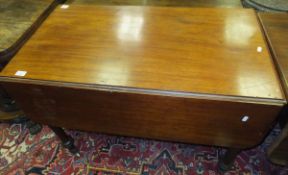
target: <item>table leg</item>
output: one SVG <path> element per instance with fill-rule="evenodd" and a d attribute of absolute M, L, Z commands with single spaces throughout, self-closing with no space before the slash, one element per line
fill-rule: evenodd
<path fill-rule="evenodd" d="M 64 4 L 67 0 L 59 0 L 57 1 L 61 4 Z"/>
<path fill-rule="evenodd" d="M 60 127 L 49 126 L 54 133 L 59 137 L 64 147 L 68 149 L 72 154 L 77 154 L 75 155 L 79 154 L 79 152 L 77 148 L 74 144 L 74 139 L 70 136 L 66 134 L 64 130 Z"/>
<path fill-rule="evenodd" d="M 287 126 L 288 120 L 288 116 L 287 118 L 288 114 L 288 106 L 287 105 L 283 107 L 281 113 L 280 111 L 278 122 L 279 120 L 279 124 L 281 128 L 281 129 L 285 128 L 286 124 Z"/>
<path fill-rule="evenodd" d="M 223 173 L 229 170 L 233 165 L 234 161 L 237 156 L 241 151 L 240 149 L 239 149 L 232 148 L 228 149 L 226 153 L 221 157 L 220 158 L 218 164 L 218 170 Z"/>
<path fill-rule="evenodd" d="M 34 122 L 28 119 L 27 120 L 26 125 L 29 130 L 29 131 L 31 135 L 35 135 L 39 133 L 39 131 L 40 133 L 42 129 L 42 125 Z"/>

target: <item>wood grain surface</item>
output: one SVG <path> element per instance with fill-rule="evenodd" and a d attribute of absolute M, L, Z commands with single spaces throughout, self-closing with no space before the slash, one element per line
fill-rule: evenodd
<path fill-rule="evenodd" d="M 72 5 L 75 4 L 80 5 L 78 4 L 93 5 L 127 5 L 148 6 L 164 6 L 183 7 L 227 7 L 229 8 L 242 7 L 241 0 L 204 0 L 206 1 L 200 0 L 68 0 L 67 3 Z"/>
<path fill-rule="evenodd" d="M 5 68 L 1 73 L 2 76 L 15 77 L 15 73 L 20 70 L 28 72 L 24 78 L 89 84 L 173 91 L 223 95 L 241 97 L 284 100 L 277 75 L 256 17 L 252 10 L 240 9 L 184 8 L 154 7 L 140 7 L 98 6 L 72 5 L 67 9 L 57 8 L 51 16 L 44 22 L 42 26 Z M 257 52 L 258 47 L 263 48 Z"/>
<path fill-rule="evenodd" d="M 55 126 L 70 128 L 87 131 L 94 131 L 102 133 L 107 133 L 119 135 L 149 138 L 172 141 L 239 148 L 249 148 L 259 144 L 273 125 L 282 105 L 226 101 L 213 100 L 194 97 L 181 97 L 164 95 L 124 92 L 118 92 L 98 90 L 88 87 L 86 88 L 72 87 L 68 84 L 62 83 L 55 83 L 58 85 L 50 85 L 44 82 L 40 85 L 39 81 L 34 80 L 29 83 L 25 82 L 4 83 L 4 87 L 12 94 L 16 101 L 29 117 L 34 121 Z M 248 122 L 242 122 L 243 116 L 249 116 Z"/>

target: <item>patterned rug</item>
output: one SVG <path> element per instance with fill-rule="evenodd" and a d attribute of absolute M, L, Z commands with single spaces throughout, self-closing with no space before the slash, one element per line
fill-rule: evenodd
<path fill-rule="evenodd" d="M 67 150 L 62 147 L 60 141 L 48 127 L 44 126 L 41 132 L 35 136 L 31 136 L 26 128 L 25 124 L 14 124 L 10 125 L 1 123 L 0 126 L 0 175 L 7 175 L 73 175 L 124 175 L 185 175 L 217 175 L 216 168 L 219 156 L 223 154 L 226 150 L 218 148 L 194 145 L 164 142 L 159 141 L 125 137 L 119 137 L 115 136 L 69 130 L 65 130 L 75 139 L 75 144 L 80 150 L 80 157 L 71 155 Z M 242 152 L 237 158 L 231 171 L 224 174 L 227 175 L 288 175 L 288 168 L 280 167 L 270 164 L 265 155 L 266 148 L 279 133 L 279 129 L 274 129 L 264 143 L 256 148 Z"/>

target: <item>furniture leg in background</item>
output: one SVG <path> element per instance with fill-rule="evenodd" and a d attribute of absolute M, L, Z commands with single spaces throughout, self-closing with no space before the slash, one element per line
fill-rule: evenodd
<path fill-rule="evenodd" d="M 268 157 L 272 163 L 282 166 L 288 166 L 288 123 L 288 106 L 286 106 L 282 111 L 279 120 L 279 126 L 281 130 L 280 134 L 276 137 L 273 143 L 268 147 L 267 154 Z"/>
<path fill-rule="evenodd" d="M 74 144 L 74 139 L 70 136 L 66 134 L 64 130 L 60 127 L 51 126 L 51 125 L 49 126 L 54 133 L 58 136 L 62 143 L 64 147 L 68 149 L 72 154 L 77 154 L 75 155 L 79 154 L 79 152 L 75 145 Z"/>
<path fill-rule="evenodd" d="M 225 154 L 221 157 L 220 158 L 218 164 L 218 170 L 223 173 L 231 169 L 231 167 L 232 167 L 235 160 L 237 156 L 241 151 L 241 149 L 233 148 L 229 148 Z"/>

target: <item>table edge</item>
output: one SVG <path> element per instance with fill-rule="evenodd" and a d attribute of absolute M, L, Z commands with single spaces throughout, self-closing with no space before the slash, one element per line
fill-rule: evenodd
<path fill-rule="evenodd" d="M 288 81 L 286 80 L 284 72 L 282 71 L 282 67 L 277 58 L 277 54 L 275 51 L 274 47 L 270 38 L 269 37 L 268 33 L 267 28 L 264 23 L 261 17 L 264 13 L 265 14 L 269 12 L 258 12 L 257 14 L 257 18 L 258 18 L 261 29 L 263 30 L 264 38 L 266 40 L 267 46 L 269 50 L 270 56 L 271 57 L 275 67 L 277 73 L 279 77 L 280 81 L 281 88 L 285 98 L 288 99 Z"/>
<path fill-rule="evenodd" d="M 76 89 L 91 90 L 104 91 L 114 93 L 127 93 L 142 94 L 151 95 L 166 96 L 175 97 L 190 98 L 194 98 L 206 100 L 225 101 L 233 102 L 246 103 L 251 103 L 267 105 L 283 106 L 287 103 L 286 99 L 282 99 L 255 97 L 236 96 L 219 94 L 213 94 L 194 92 L 188 92 L 168 90 L 151 89 L 131 87 L 115 86 L 108 85 L 92 84 L 85 83 L 65 82 L 47 80 L 27 79 L 23 78 L 11 77 L 0 76 L 0 84 L 10 83 L 23 84 L 37 85 L 46 86 L 63 87 Z"/>

